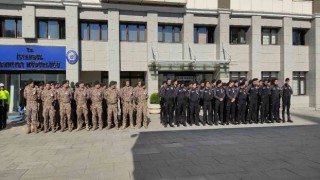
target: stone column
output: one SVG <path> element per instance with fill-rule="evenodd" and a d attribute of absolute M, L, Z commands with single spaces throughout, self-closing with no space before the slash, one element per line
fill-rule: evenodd
<path fill-rule="evenodd" d="M 190 13 L 186 13 L 184 16 L 183 33 L 183 59 L 187 61 L 192 59 L 190 55 L 191 55 L 190 52 L 189 45 L 191 49 L 192 47 L 193 49 L 194 39 L 194 32 L 193 34 L 194 27 L 194 23 L 193 19 L 194 15 Z"/>
<path fill-rule="evenodd" d="M 109 78 L 109 83 L 112 81 L 117 81 L 118 85 L 119 88 L 120 86 L 120 51 L 119 32 L 119 16 L 119 10 L 114 9 L 110 9 L 108 12 L 108 46 L 109 72 L 108 70 L 109 75 L 108 80 Z"/>
<path fill-rule="evenodd" d="M 224 60 L 228 61 L 229 56 L 224 54 L 225 53 L 224 51 L 228 52 L 229 46 L 230 17 L 230 11 L 224 10 L 226 11 L 220 11 L 217 27 L 216 26 L 215 33 L 216 51 L 217 51 L 216 55 L 216 59 L 219 60 Z M 216 77 L 220 79 L 224 82 L 228 82 L 229 80 L 229 65 L 227 64 L 219 64 L 217 67 L 217 75 Z"/>
<path fill-rule="evenodd" d="M 36 33 L 35 26 L 36 28 L 35 15 L 35 6 L 25 5 L 24 5 L 22 9 L 22 15 L 23 13 L 22 20 L 22 29 L 23 29 L 22 33 L 22 37 L 25 38 L 36 38 Z"/>
<path fill-rule="evenodd" d="M 153 47 L 155 51 L 157 50 L 158 38 L 158 16 L 157 12 L 148 12 L 147 15 L 147 34 L 148 54 L 148 64 L 150 64 L 153 60 L 158 58 L 157 55 L 158 57 L 157 53 L 152 50 Z M 146 77 L 147 81 L 146 83 L 148 88 L 148 92 L 149 96 L 153 93 L 158 92 L 158 71 L 156 70 L 150 69 L 150 67 L 148 67 L 148 69 Z"/>
<path fill-rule="evenodd" d="M 279 80 L 281 83 L 282 84 L 284 82 L 285 78 L 289 78 L 292 79 L 293 67 L 293 52 L 292 29 L 292 18 L 286 17 L 284 17 L 283 20 L 283 26 L 280 31 L 279 34 L 279 43 L 281 46 L 281 52 L 280 65 Z"/>
<path fill-rule="evenodd" d="M 255 78 L 261 78 L 261 33 L 261 16 L 252 16 L 251 21 L 252 24 L 248 34 L 251 34 L 251 37 L 247 38 L 249 39 L 250 49 L 250 70 L 248 74 L 248 78 L 250 79 Z"/>
<path fill-rule="evenodd" d="M 312 22 L 312 26 L 308 33 L 309 38 L 307 37 L 310 42 L 309 45 L 309 59 L 310 57 L 309 66 L 309 72 L 307 72 L 307 94 L 310 98 L 309 103 L 310 101 L 310 107 L 315 107 L 316 110 L 320 110 L 320 60 L 319 62 L 320 56 L 320 14 L 316 14 L 315 17 Z"/>
<path fill-rule="evenodd" d="M 77 52 L 78 56 L 80 55 L 79 50 L 79 38 L 78 33 L 79 35 L 78 16 L 78 4 L 76 3 L 71 3 L 65 6 L 66 19 L 65 17 L 66 38 L 66 53 L 70 50 L 75 50 L 73 51 Z M 78 82 L 79 80 L 80 62 L 81 58 L 80 56 L 78 62 L 74 64 L 69 64 L 66 60 L 66 79 L 67 79 L 71 82 Z"/>

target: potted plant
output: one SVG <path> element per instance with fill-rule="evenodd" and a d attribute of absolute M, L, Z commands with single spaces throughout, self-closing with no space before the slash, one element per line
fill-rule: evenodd
<path fill-rule="evenodd" d="M 152 93 L 150 97 L 150 101 L 149 110 L 150 114 L 160 114 L 160 98 L 157 93 Z"/>

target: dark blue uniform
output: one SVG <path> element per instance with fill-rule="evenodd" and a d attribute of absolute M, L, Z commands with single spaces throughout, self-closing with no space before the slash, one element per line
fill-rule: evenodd
<path fill-rule="evenodd" d="M 199 106 L 200 98 L 200 94 L 198 89 L 191 89 L 188 95 L 189 100 L 190 116 L 190 124 L 191 126 L 194 122 L 197 125 L 199 125 L 199 120 L 200 104 Z"/>
<path fill-rule="evenodd" d="M 214 119 L 216 126 L 218 123 L 218 115 L 221 123 L 222 124 L 224 124 L 223 120 L 224 115 L 223 111 L 224 113 L 224 99 L 226 94 L 225 93 L 225 89 L 224 91 L 223 87 L 216 87 L 214 91 L 215 105 L 215 112 L 214 117 L 215 115 Z M 220 100 L 221 99 L 223 100 Z"/>
<path fill-rule="evenodd" d="M 261 104 L 260 115 L 261 115 L 260 119 L 261 123 L 268 122 L 269 110 L 269 100 L 271 93 L 271 88 L 269 86 L 265 85 L 264 85 L 262 86 L 261 86 L 259 90 L 259 94 L 261 99 Z"/>
<path fill-rule="evenodd" d="M 175 99 L 175 90 L 173 86 L 171 84 L 164 89 L 162 97 L 164 98 L 165 102 L 165 108 L 167 120 L 166 118 L 163 123 L 165 127 L 166 127 L 168 122 L 172 128 L 173 124 L 172 126 L 173 120 L 173 114 Z"/>
<path fill-rule="evenodd" d="M 280 102 L 281 88 L 277 85 L 273 85 L 271 89 L 271 95 L 272 111 L 272 117 L 273 117 L 272 121 L 275 120 L 276 120 L 278 123 L 280 119 L 279 114 Z"/>
<path fill-rule="evenodd" d="M 259 87 L 257 86 L 252 85 L 250 86 L 249 86 L 247 91 L 249 98 L 249 109 L 248 118 L 250 123 L 252 123 L 252 121 L 257 122 L 258 118 L 257 116 L 258 114 L 258 99 Z"/>
<path fill-rule="evenodd" d="M 247 107 L 247 92 L 246 88 L 241 88 L 241 86 L 238 90 L 237 97 L 237 109 L 238 111 L 237 118 L 239 125 L 242 121 L 242 123 L 247 123 L 246 119 L 245 118 Z"/>
<path fill-rule="evenodd" d="M 227 87 L 226 96 L 227 94 L 227 98 L 226 115 L 226 122 L 228 125 L 231 119 L 231 123 L 235 124 L 235 118 L 236 106 L 236 102 L 235 100 L 237 96 L 237 89 L 234 87 Z M 233 98 L 234 100 L 232 103 Z M 230 113 L 231 111 L 231 115 Z"/>
<path fill-rule="evenodd" d="M 203 120 L 202 124 L 205 125 L 207 122 L 210 125 L 212 125 L 213 121 L 213 116 L 212 105 L 213 93 L 211 89 L 210 88 L 206 88 L 202 91 L 201 96 L 201 97 L 203 104 Z"/>
<path fill-rule="evenodd" d="M 183 124 L 185 127 L 186 123 L 186 117 L 187 99 L 188 92 L 185 88 L 179 87 L 181 88 L 176 89 L 176 99 L 177 103 L 176 104 L 176 111 L 175 116 L 177 126 L 179 126 L 179 123 Z"/>
<path fill-rule="evenodd" d="M 285 111 L 287 111 L 287 118 L 288 122 L 292 122 L 290 114 L 291 97 L 291 96 L 293 93 L 291 86 L 287 84 L 283 85 L 281 89 L 282 91 L 282 117 L 284 122 L 285 120 Z"/>

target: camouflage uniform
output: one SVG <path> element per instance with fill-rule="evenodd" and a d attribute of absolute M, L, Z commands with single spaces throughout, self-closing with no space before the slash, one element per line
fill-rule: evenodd
<path fill-rule="evenodd" d="M 87 89 L 83 88 L 77 88 L 75 91 L 74 98 L 76 102 L 77 112 L 77 124 L 78 126 L 77 131 L 79 131 L 82 127 L 83 122 L 82 117 L 83 114 L 85 121 L 85 123 L 88 130 L 89 123 L 88 116 L 87 100 L 89 99 L 89 95 Z"/>
<path fill-rule="evenodd" d="M 31 127 L 31 132 L 38 132 L 37 131 L 38 121 L 37 116 L 38 110 L 38 106 L 37 101 L 40 95 L 39 94 L 39 90 L 36 88 L 26 87 L 24 91 L 24 96 L 26 99 L 27 104 L 26 105 L 26 116 L 25 116 L 27 123 L 28 129 L 27 133 L 29 133 L 30 131 L 30 125 Z"/>
<path fill-rule="evenodd" d="M 93 130 L 95 130 L 97 126 L 97 115 L 99 119 L 98 118 L 99 124 L 99 128 L 101 129 L 103 128 L 102 111 L 103 113 L 102 106 L 103 94 L 103 90 L 101 89 L 92 88 L 90 91 L 90 98 L 92 102 L 91 108 L 92 114 L 92 118 Z"/>
<path fill-rule="evenodd" d="M 44 120 L 43 115 L 44 107 L 43 107 L 44 105 L 42 101 L 41 100 L 40 98 L 38 101 L 38 110 L 37 115 L 38 121 L 40 125 L 40 127 L 41 131 L 44 127 Z M 44 90 L 45 89 L 40 89 L 39 87 L 38 92 L 39 90 L 39 95 L 41 95 Z"/>
<path fill-rule="evenodd" d="M 50 125 L 52 128 L 52 132 L 55 132 L 55 120 L 54 122 L 55 110 L 53 104 L 55 101 L 57 96 L 55 91 L 51 89 L 50 90 L 44 89 L 46 90 L 41 91 L 41 99 L 43 103 L 43 115 L 42 113 L 44 120 L 44 128 L 45 132 L 47 132 L 49 128 L 48 129 L 49 121 L 50 118 Z M 49 117 L 49 119 L 47 118 Z"/>
<path fill-rule="evenodd" d="M 64 89 L 66 88 L 62 88 L 58 90 L 58 96 L 60 111 L 60 118 L 61 132 L 63 132 L 65 128 L 66 124 L 65 118 L 67 117 L 68 126 L 68 130 L 71 131 L 72 131 L 72 126 L 71 113 L 71 107 L 72 91 L 70 88 Z"/>
<path fill-rule="evenodd" d="M 127 127 L 126 126 L 127 120 L 128 113 L 129 114 L 130 122 L 130 127 L 133 128 L 134 128 L 133 115 L 133 89 L 130 85 L 129 87 L 123 87 L 120 91 L 120 96 L 122 100 L 122 104 L 123 118 L 123 128 Z"/>
<path fill-rule="evenodd" d="M 108 129 L 112 128 L 111 127 L 111 119 L 113 114 L 114 118 L 115 127 L 118 129 L 118 103 L 119 93 L 117 89 L 114 89 L 110 88 L 106 90 L 104 94 L 104 98 L 107 100 L 108 108 L 108 119 L 107 117 Z"/>
<path fill-rule="evenodd" d="M 137 128 L 139 128 L 141 127 L 142 117 L 143 115 L 143 125 L 146 129 L 148 124 L 147 113 L 147 105 L 148 93 L 146 89 L 140 88 L 136 93 L 136 98 L 138 103 L 137 106 Z"/>

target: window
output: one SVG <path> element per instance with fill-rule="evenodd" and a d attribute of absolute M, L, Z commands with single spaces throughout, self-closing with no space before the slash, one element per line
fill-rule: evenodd
<path fill-rule="evenodd" d="M 173 25 L 159 25 L 158 28 L 158 40 L 159 42 L 172 43 L 180 43 L 181 41 L 181 26 Z"/>
<path fill-rule="evenodd" d="M 275 78 L 278 78 L 278 72 L 262 72 L 261 75 L 261 79 L 264 80 L 271 80 Z"/>
<path fill-rule="evenodd" d="M 246 35 L 248 28 L 249 27 L 230 27 L 230 44 L 244 44 L 248 43 L 246 41 Z"/>
<path fill-rule="evenodd" d="M 293 37 L 293 45 L 305 45 L 305 35 L 307 31 L 308 30 L 302 29 L 293 29 L 292 35 Z"/>
<path fill-rule="evenodd" d="M 50 20 L 40 19 L 38 22 L 38 38 L 56 39 L 65 39 L 65 24 L 64 20 Z"/>
<path fill-rule="evenodd" d="M 245 78 L 246 80 L 247 76 L 247 72 L 230 72 L 230 79 L 233 80 L 239 80 L 243 78 Z"/>
<path fill-rule="evenodd" d="M 293 95 L 306 95 L 306 72 L 293 72 L 293 79 L 292 83 Z"/>
<path fill-rule="evenodd" d="M 145 42 L 146 25 L 142 24 L 120 24 L 120 39 L 121 41 L 138 42 Z"/>
<path fill-rule="evenodd" d="M 207 43 L 211 44 L 214 43 L 214 27 L 205 27 L 198 26 L 194 27 L 194 43 L 203 44 L 209 44 Z"/>
<path fill-rule="evenodd" d="M 262 28 L 262 41 L 261 41 L 263 45 L 276 45 L 277 43 L 277 37 L 278 29 L 264 28 Z"/>
<path fill-rule="evenodd" d="M 0 37 L 13 38 L 22 37 L 22 23 L 21 19 L 13 18 L 0 18 Z"/>
<path fill-rule="evenodd" d="M 102 40 L 103 41 L 107 41 L 108 33 L 108 27 L 107 22 L 81 22 L 80 29 L 81 27 L 81 40 L 89 40 L 98 41 Z"/>

